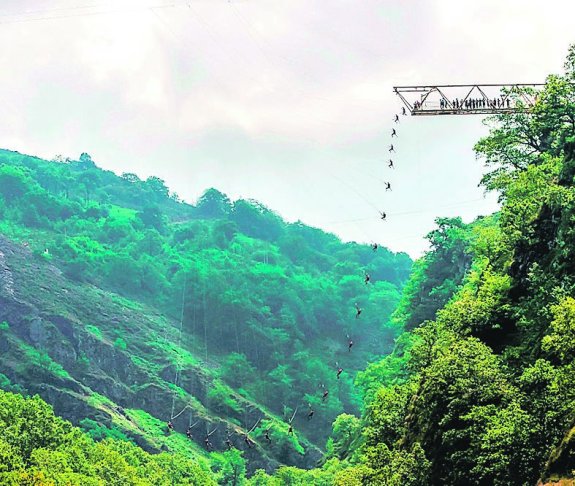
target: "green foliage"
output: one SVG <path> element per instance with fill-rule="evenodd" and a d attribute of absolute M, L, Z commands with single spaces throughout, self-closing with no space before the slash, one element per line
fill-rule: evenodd
<path fill-rule="evenodd" d="M 127 349 L 127 344 L 126 342 L 123 338 L 119 337 L 114 341 L 114 346 L 118 348 L 118 349 L 125 350 Z"/>
<path fill-rule="evenodd" d="M 0 331 L 5 331 L 9 329 L 9 323 L 7 321 L 3 321 L 1 322 L 0 323 Z"/>
<path fill-rule="evenodd" d="M 437 311 L 443 307 L 456 291 L 462 282 L 471 262 L 469 251 L 470 229 L 458 218 L 436 218 L 438 228 L 427 235 L 431 245 L 431 249 L 423 258 L 416 262 L 398 307 L 393 316 L 396 321 L 400 322 L 408 330 L 413 329 L 425 321 L 434 319 Z"/>
<path fill-rule="evenodd" d="M 231 393 L 231 389 L 226 386 L 218 380 L 214 380 L 207 394 L 207 397 L 215 410 L 221 413 L 234 414 L 240 413 L 242 411 L 241 407 Z"/>
<path fill-rule="evenodd" d="M 424 449 L 416 442 L 410 451 L 400 450 L 390 450 L 384 443 L 367 449 L 365 458 L 367 467 L 372 471 L 363 473 L 368 477 L 367 484 L 379 484 L 389 486 L 417 486 L 425 484 L 430 484 L 429 475 L 431 463 L 425 456 Z"/>
<path fill-rule="evenodd" d="M 245 461 L 243 458 L 243 452 L 234 448 L 230 450 L 222 453 L 213 452 L 210 456 L 212 470 L 214 471 L 216 480 L 219 485 L 234 486 L 241 486 L 246 484 L 245 478 L 246 468 Z"/>
<path fill-rule="evenodd" d="M 84 431 L 86 431 L 91 438 L 95 440 L 112 439 L 129 441 L 130 439 L 121 430 L 114 426 L 110 428 L 91 419 L 85 418 L 80 421 L 80 425 Z"/>
<path fill-rule="evenodd" d="M 344 411 L 359 413 L 360 397 L 352 384 L 354 376 L 369 361 L 390 351 L 400 328 L 389 321 L 412 263 L 406 254 L 395 254 L 383 248 L 374 253 L 368 246 L 342 242 L 336 237 L 298 223 L 288 224 L 270 209 L 253 200 L 232 201 L 216 189 L 208 189 L 194 206 L 180 202 L 157 176 L 143 180 L 134 174 L 116 175 L 98 168 L 87 152 L 77 159 L 48 161 L 0 149 L 0 208 L 2 232 L 14 239 L 29 239 L 31 252 L 63 269 L 67 277 L 117 293 L 113 300 L 129 309 L 150 310 L 176 320 L 183 318 L 184 345 L 176 346 L 178 332 L 170 326 L 145 342 L 139 342 L 131 323 L 105 323 L 90 321 L 85 329 L 99 340 L 113 343 L 118 350 L 125 350 L 128 344 L 138 364 L 156 374 L 167 361 L 177 366 L 198 365 L 198 355 L 222 364 L 218 375 L 243 395 L 279 414 L 283 403 L 319 400 L 318 382 L 332 388 L 341 384 L 341 392 L 329 400 L 313 426 L 302 423 L 303 432 L 319 445 L 325 443 L 333 420 Z M 217 386 L 210 393 L 210 400 L 220 413 L 237 415 L 241 407 Z M 347 356 L 345 377 L 337 382 L 332 365 L 347 351 L 345 335 L 350 333 L 356 344 L 353 353 Z M 351 327 L 355 301 L 365 309 L 360 326 Z M 361 275 L 364 268 L 371 274 L 373 285 L 364 286 Z M 90 365 L 80 356 L 77 368 L 87 371 Z M 117 325 L 124 327 L 123 334 L 115 333 Z"/>
<path fill-rule="evenodd" d="M 332 455 L 340 459 L 346 458 L 350 451 L 352 442 L 360 435 L 361 426 L 360 421 L 357 417 L 349 414 L 340 414 L 333 423 L 333 431 L 330 440 L 332 443 Z"/>
<path fill-rule="evenodd" d="M 100 340 L 104 339 L 103 338 L 101 330 L 96 326 L 92 325 L 88 325 L 85 327 L 88 332 L 92 334 Z"/>
<path fill-rule="evenodd" d="M 3 432 L 0 442 L 0 484 L 103 484 L 124 485 L 215 484 L 204 470 L 194 462 L 177 455 L 150 455 L 128 442 L 107 439 L 97 443 L 66 422 L 54 416 L 50 407 L 37 397 L 25 399 L 20 396 L 0 391 L 0 426 Z"/>
<path fill-rule="evenodd" d="M 24 350 L 26 358 L 26 366 L 36 366 L 41 369 L 60 378 L 69 379 L 70 375 L 60 364 L 56 362 L 46 353 L 23 343 L 21 345 Z"/>
<path fill-rule="evenodd" d="M 575 358 L 575 300 L 571 297 L 566 297 L 563 301 L 556 305 L 551 307 L 554 319 L 551 323 L 548 335 L 544 336 L 542 342 L 542 346 L 544 350 L 557 356 L 561 363 L 566 364 L 572 362 Z"/>
<path fill-rule="evenodd" d="M 242 417 L 246 405 L 230 386 L 288 419 L 298 403 L 318 410 L 313 422 L 297 419 L 295 435 L 278 419 L 263 420 L 252 433 L 261 445 L 267 430 L 273 439 L 266 452 L 284 463 L 305 453 L 303 435 L 322 442 L 331 427 L 324 466 L 309 471 L 283 466 L 272 477 L 261 470 L 245 480 L 246 462 L 239 450 L 211 454 L 211 473 L 220 484 L 273 485 L 317 485 L 533 484 L 552 475 L 572 476 L 575 469 L 575 395 L 572 384 L 575 365 L 575 46 L 570 49 L 564 76 L 550 76 L 533 109 L 499 115 L 488 121 L 492 130 L 474 148 L 489 168 L 481 184 L 500 195 L 501 212 L 465 225 L 460 218 L 436 218 L 437 228 L 427 235 L 431 248 L 413 267 L 408 283 L 402 288 L 411 264 L 407 256 L 352 243 L 342 244 L 337 238 L 299 223 L 287 224 L 267 207 L 250 200 L 231 201 L 216 189 L 205 191 L 195 207 L 179 203 L 159 178 L 140 180 L 135 174 L 114 175 L 98 169 L 87 153 L 65 166 L 0 150 L 0 185 L 2 230 L 13 237 L 41 233 L 43 243 L 31 249 L 38 255 L 47 254 L 73 278 L 99 284 L 118 293 L 116 303 L 139 311 L 147 304 L 181 323 L 174 327 L 166 320 L 141 343 L 125 322 L 113 329 L 85 326 L 100 341 L 105 334 L 120 349 L 143 349 L 150 353 L 131 357 L 132 363 L 155 373 L 201 365 L 214 362 L 221 366 L 207 391 L 206 410 L 231 418 Z M 0 479 L 15 484 L 26 482 L 133 484 L 210 483 L 206 471 L 177 455 L 148 456 L 129 442 L 109 440 L 119 431 L 88 420 L 82 423 L 92 436 L 105 440 L 97 444 L 65 422 L 56 420 L 39 400 L 20 401 L 2 393 L 0 400 L 14 401 L 0 410 Z M 183 452 L 193 446 L 180 434 L 162 435 L 165 424 L 142 410 L 129 410 L 133 426 L 155 438 L 155 446 Z M 68 373 L 43 352 L 22 346 L 30 364 L 65 379 Z M 187 398 L 182 383 L 164 384 L 178 400 Z M 345 357 L 345 373 L 337 381 L 332 364 Z M 102 410 L 111 404 L 95 393 L 88 402 Z M 365 310 L 360 322 L 353 319 L 355 301 Z M 508 94 L 522 107 L 522 87 Z M 346 348 L 346 333 L 356 342 L 352 354 Z M 1 413 L 12 406 L 20 409 L 6 420 Z M 363 284 L 362 270 L 370 272 L 372 285 Z M 321 400 L 321 389 L 330 389 L 329 400 Z M 0 386 L 12 386 L 7 378 L 0 374 Z M 361 419 L 342 411 L 363 412 Z M 2 325 L 2 332 L 10 336 L 13 329 Z"/>
<path fill-rule="evenodd" d="M 8 391 L 16 393 L 20 393 L 23 394 L 24 390 L 20 385 L 11 383 L 10 379 L 5 375 L 1 373 L 0 374 L 0 390 Z"/>
<path fill-rule="evenodd" d="M 221 375 L 231 386 L 244 388 L 243 387 L 251 382 L 256 374 L 256 369 L 250 364 L 245 355 L 237 353 L 229 353 L 223 361 L 220 370 Z"/>

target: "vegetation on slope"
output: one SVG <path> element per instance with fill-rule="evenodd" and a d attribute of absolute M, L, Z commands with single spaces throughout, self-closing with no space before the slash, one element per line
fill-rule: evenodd
<path fill-rule="evenodd" d="M 575 469 L 573 436 L 575 411 L 572 379 L 575 363 L 575 247 L 572 235 L 575 209 L 575 47 L 570 50 L 564 76 L 550 76 L 532 112 L 499 115 L 490 120 L 491 133 L 476 145 L 476 150 L 491 169 L 481 181 L 487 190 L 499 191 L 502 207 L 500 214 L 464 226 L 459 220 L 438 220 L 438 229 L 430 235 L 433 250 L 417 263 L 395 316 L 409 331 L 400 338 L 394 354 L 371 366 L 355 380 L 364 389 L 364 412 L 361 424 L 346 418 L 348 435 L 334 433 L 331 452 L 350 466 L 336 474 L 335 484 L 419 485 L 424 484 L 481 485 L 535 484 L 538 479 L 573 478 Z"/>
<path fill-rule="evenodd" d="M 96 442 L 66 421 L 55 416 L 49 406 L 37 397 L 27 398 L 0 390 L 0 471 L 0 484 L 7 485 L 36 484 L 49 485 L 72 484 L 95 485 L 189 485 L 216 485 L 206 460 L 196 462 L 179 455 L 167 453 L 149 454 L 129 442 L 108 439 Z"/>
<path fill-rule="evenodd" d="M 129 173 L 120 177 L 98 168 L 86 153 L 78 161 L 62 160 L 47 161 L 8 151 L 0 151 L 0 232 L 9 238 L 2 241 L 3 306 L 0 315 L 7 328 L 0 332 L 0 371 L 23 390 L 40 394 L 74 422 L 83 424 L 94 436 L 127 434 L 149 448 L 179 448 L 174 440 L 167 444 L 153 436 L 161 431 L 129 420 L 118 410 L 141 409 L 163 422 L 187 408 L 174 422 L 181 434 L 193 418 L 202 422 L 193 432 L 193 439 L 203 445 L 205 433 L 220 423 L 213 442 L 216 449 L 224 450 L 226 431 L 240 435 L 260 418 L 272 419 L 274 446 L 245 452 L 251 465 L 271 469 L 279 463 L 311 466 L 318 452 L 309 456 L 304 436 L 322 448 L 337 414 L 360 411 L 360 397 L 353 385 L 354 373 L 390 351 L 400 328 L 389 321 L 412 263 L 408 257 L 380 248 L 376 253 L 366 245 L 343 244 L 335 237 L 299 223 L 286 225 L 275 213 L 253 201 L 232 201 L 214 189 L 206 191 L 195 206 L 184 204 L 153 176 L 144 181 Z M 287 436 L 287 427 L 280 426 L 296 410 L 297 439 Z M 108 405 L 86 399 L 96 393 L 111 401 Z M 64 398 L 78 403 L 68 409 L 57 404 Z M 355 302 L 365 309 L 360 319 L 355 320 Z M 313 421 L 304 419 L 310 406 L 316 411 Z M 336 379 L 337 363 L 346 368 L 340 379 Z M 348 352 L 348 334 L 355 344 L 352 353 Z M 323 386 L 330 391 L 328 400 L 322 401 Z M 371 274 L 371 284 L 364 284 L 364 271 Z M 254 437 L 262 440 L 264 431 L 256 428 Z"/>

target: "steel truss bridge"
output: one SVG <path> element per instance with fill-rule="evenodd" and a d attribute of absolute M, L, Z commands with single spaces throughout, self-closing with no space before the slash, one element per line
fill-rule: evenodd
<path fill-rule="evenodd" d="M 439 115 L 464 115 L 510 113 L 530 111 L 534 106 L 538 93 L 545 84 L 516 84 L 484 84 L 450 85 L 408 86 L 398 86 L 393 88 L 394 92 L 398 95 L 412 116 Z"/>

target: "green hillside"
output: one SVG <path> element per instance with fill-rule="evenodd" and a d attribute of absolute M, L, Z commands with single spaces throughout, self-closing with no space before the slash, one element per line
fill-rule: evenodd
<path fill-rule="evenodd" d="M 205 437 L 211 431 L 209 450 L 226 450 L 228 436 L 236 447 L 244 449 L 249 472 L 262 467 L 270 472 L 282 464 L 311 468 L 319 460 L 334 419 L 342 412 L 359 413 L 361 400 L 353 381 L 357 371 L 391 351 L 400 328 L 389 320 L 412 265 L 408 256 L 352 243 L 344 244 L 335 237 L 299 223 L 289 224 L 256 201 L 232 201 L 212 188 L 194 206 L 180 202 L 157 177 L 142 181 L 132 174 L 116 175 L 98 168 L 86 153 L 76 161 L 48 161 L 5 150 L 0 152 L 0 323 L 0 372 L 5 388 L 39 395 L 54 406 L 56 413 L 81 426 L 96 438 L 126 436 L 150 451 L 171 450 L 194 458 L 199 448 L 206 449 Z M 258 447 L 247 447 L 242 435 L 254 427 L 250 435 Z M 172 417 L 176 433 L 167 436 L 165 423 Z M 295 413 L 295 435 L 288 434 L 288 421 Z M 364 311 L 356 320 L 356 302 Z M 191 442 L 183 434 L 191 424 Z M 269 428 L 272 444 L 263 437 Z M 365 271 L 372 277 L 366 285 Z M 313 421 L 306 417 L 314 409 Z"/>

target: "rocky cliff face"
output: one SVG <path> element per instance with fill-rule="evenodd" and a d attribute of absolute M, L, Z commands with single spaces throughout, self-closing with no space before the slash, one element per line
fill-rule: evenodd
<path fill-rule="evenodd" d="M 197 446 L 190 444 L 190 455 L 198 454 L 208 430 L 216 429 L 210 440 L 215 449 L 224 450 L 228 431 L 237 447 L 242 447 L 241 431 L 269 414 L 229 388 L 229 397 L 236 405 L 227 408 L 211 399 L 209 391 L 215 384 L 213 370 L 217 362 L 206 362 L 196 358 L 193 352 L 194 344 L 184 331 L 180 339 L 178 325 L 155 311 L 92 286 L 70 281 L 49 260 L 49 256 L 35 256 L 25 247 L 0 236 L 0 371 L 14 384 L 19 385 L 32 394 L 38 394 L 53 406 L 56 413 L 77 424 L 86 417 L 106 426 L 118 428 L 148 450 L 173 449 L 175 441 L 164 440 L 163 424 L 173 415 L 184 410 L 174 421 L 176 432 L 183 434 L 193 418 L 192 437 Z M 261 468 L 271 471 L 279 465 L 279 459 L 268 454 L 264 443 L 252 448 L 244 447 L 250 470 Z M 321 458 L 321 451 L 310 444 L 300 440 L 305 449 L 304 456 L 294 451 L 282 452 L 282 462 L 301 467 L 311 467 Z"/>

